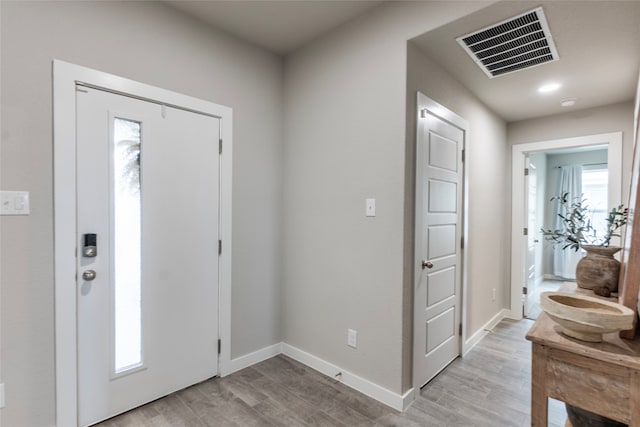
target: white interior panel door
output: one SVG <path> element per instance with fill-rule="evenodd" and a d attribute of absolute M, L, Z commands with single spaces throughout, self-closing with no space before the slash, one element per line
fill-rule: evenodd
<path fill-rule="evenodd" d="M 79 87 L 77 92 L 78 302 L 78 390 L 79 424 L 83 426 L 92 424 L 216 375 L 218 363 L 217 341 L 218 337 L 219 135 L 220 119 L 98 90 Z"/>
<path fill-rule="evenodd" d="M 428 108 L 423 108 L 418 122 L 416 184 L 416 261 L 418 265 L 414 298 L 415 309 L 414 332 L 414 386 L 421 387 L 445 367 L 460 354 L 459 326 L 461 321 L 461 248 L 463 177 L 462 160 L 465 132 Z M 419 108 L 423 107 L 419 100 Z"/>
<path fill-rule="evenodd" d="M 526 158 L 526 169 L 528 172 L 525 178 L 525 194 L 527 233 L 526 239 L 527 245 L 526 257 L 527 261 L 526 281 L 524 285 L 523 300 L 523 316 L 528 317 L 533 304 L 536 303 L 535 299 L 528 297 L 535 293 L 536 283 L 536 248 L 538 241 L 537 237 L 538 233 L 536 209 L 537 205 L 537 170 L 535 165 L 531 164 L 530 159 Z"/>

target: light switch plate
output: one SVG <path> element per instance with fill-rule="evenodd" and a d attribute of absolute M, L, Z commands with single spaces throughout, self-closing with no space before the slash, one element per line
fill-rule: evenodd
<path fill-rule="evenodd" d="M 375 217 L 376 215 L 376 199 L 374 198 L 369 198 L 367 199 L 366 200 L 366 217 Z"/>
<path fill-rule="evenodd" d="M 347 340 L 347 345 L 353 348 L 357 348 L 357 331 L 352 329 L 348 329 Z"/>
<path fill-rule="evenodd" d="M 0 215 L 29 215 L 30 213 L 29 192 L 25 191 L 0 191 Z"/>

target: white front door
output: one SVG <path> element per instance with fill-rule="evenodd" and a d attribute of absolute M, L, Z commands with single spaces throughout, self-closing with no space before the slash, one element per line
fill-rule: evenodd
<path fill-rule="evenodd" d="M 220 124 L 217 118 L 94 89 L 77 86 L 77 242 L 78 246 L 77 299 L 78 353 L 78 423 L 83 426 L 92 424 L 216 375 L 218 363 L 218 312 L 219 152 Z"/>
<path fill-rule="evenodd" d="M 414 298 L 415 311 L 414 326 L 414 386 L 421 387 L 459 355 L 461 347 L 461 259 L 463 179 L 462 152 L 465 142 L 465 129 L 451 120 L 457 116 L 419 93 L 418 109 L 416 186 L 416 274 Z"/>

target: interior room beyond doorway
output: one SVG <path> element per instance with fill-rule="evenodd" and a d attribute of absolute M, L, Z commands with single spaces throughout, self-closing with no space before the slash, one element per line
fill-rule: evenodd
<path fill-rule="evenodd" d="M 605 225 L 605 218 L 608 207 L 608 149 L 606 145 L 552 150 L 529 154 L 529 169 L 536 172 L 531 173 L 528 185 L 529 199 L 529 206 L 527 210 L 529 229 L 529 237 L 532 249 L 528 254 L 527 302 L 524 311 L 526 317 L 535 319 L 539 313 L 539 296 L 541 292 L 557 290 L 564 281 L 575 281 L 575 268 L 577 263 L 584 255 L 583 249 L 576 252 L 554 244 L 543 237 L 541 229 L 560 229 L 560 204 L 552 198 L 568 193 L 569 200 L 584 200 L 589 208 L 594 227 L 600 231 Z"/>

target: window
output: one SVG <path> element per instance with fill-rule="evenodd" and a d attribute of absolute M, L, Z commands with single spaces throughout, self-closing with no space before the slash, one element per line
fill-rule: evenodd
<path fill-rule="evenodd" d="M 583 198 L 586 199 L 590 208 L 592 224 L 598 236 L 604 235 L 607 228 L 606 218 L 608 210 L 608 169 L 587 169 L 585 168 L 582 173 L 582 190 Z"/>
<path fill-rule="evenodd" d="M 113 285 L 114 323 L 114 374 L 118 375 L 143 365 L 141 319 L 141 188 L 140 169 L 141 145 L 141 122 L 115 117 L 114 121 L 113 148 L 113 201 L 114 205 L 113 220 L 114 252 L 113 257 L 114 281 Z"/>

